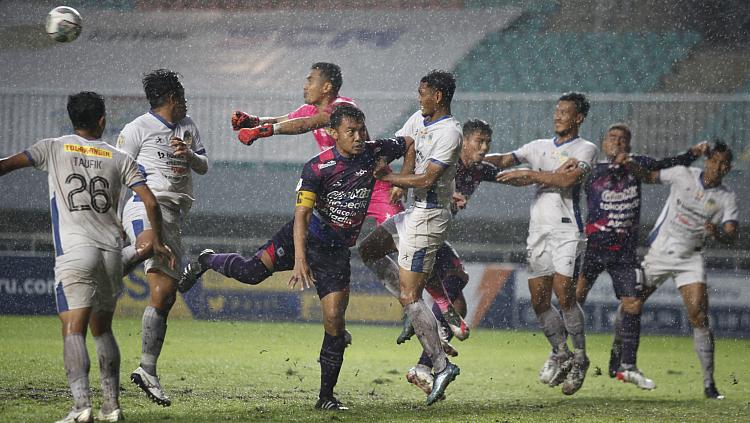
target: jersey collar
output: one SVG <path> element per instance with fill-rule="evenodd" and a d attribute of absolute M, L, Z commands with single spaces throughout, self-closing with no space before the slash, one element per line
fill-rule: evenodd
<path fill-rule="evenodd" d="M 175 129 L 177 125 L 176 124 L 172 124 L 170 123 L 161 116 L 158 114 L 153 112 L 153 110 L 149 110 L 149 114 L 150 114 L 166 126 L 171 130 Z"/>
<path fill-rule="evenodd" d="M 562 143 L 558 144 L 558 138 L 556 135 L 553 139 L 553 142 L 556 147 L 560 147 L 564 145 L 575 141 L 581 137 L 577 136 L 569 140 Z"/>
<path fill-rule="evenodd" d="M 452 116 L 451 114 L 447 114 L 437 119 L 438 120 L 430 121 L 428 122 L 426 117 L 423 121 L 423 125 L 426 127 L 430 126 L 438 122 L 451 118 Z"/>

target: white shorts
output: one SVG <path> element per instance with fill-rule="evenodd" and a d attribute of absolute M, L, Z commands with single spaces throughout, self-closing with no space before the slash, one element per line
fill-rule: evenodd
<path fill-rule="evenodd" d="M 671 277 L 674 279 L 677 288 L 694 283 L 706 283 L 706 278 L 703 255 L 699 252 L 695 252 L 687 257 L 682 257 L 668 254 L 660 249 L 651 247 L 645 257 L 642 266 L 644 270 L 645 278 L 644 285 L 650 287 L 658 287 Z"/>
<path fill-rule="evenodd" d="M 174 254 L 177 260 L 175 269 L 170 269 L 168 264 L 156 258 L 147 259 L 144 263 L 144 268 L 147 273 L 151 269 L 156 269 L 176 280 L 180 278 L 181 262 L 183 251 L 181 239 L 181 214 L 177 206 L 171 207 L 160 203 L 162 218 L 162 242 L 169 247 Z M 146 211 L 144 204 L 140 201 L 134 201 L 135 195 L 129 199 L 124 207 L 122 219 L 124 229 L 128 237 L 130 244 L 135 245 L 137 236 L 143 231 L 152 229 Z"/>
<path fill-rule="evenodd" d="M 549 276 L 555 273 L 568 277 L 573 277 L 575 268 L 576 260 L 582 252 L 585 246 L 585 241 L 578 231 L 551 231 L 530 231 L 527 240 L 527 258 L 529 278 Z"/>
<path fill-rule="evenodd" d="M 416 207 L 412 207 L 407 210 L 387 219 L 381 226 L 393 236 L 394 241 L 398 247 L 398 263 L 400 267 L 418 273 L 431 273 L 434 264 L 437 251 L 442 245 L 447 236 L 447 232 L 452 216 L 448 210 L 442 208 L 428 209 Z"/>
<path fill-rule="evenodd" d="M 123 289 L 122 274 L 122 259 L 121 251 L 110 251 L 91 246 L 81 246 L 67 251 L 62 255 L 57 257 L 55 263 L 55 298 L 58 313 L 70 310 L 90 307 L 95 311 L 103 311 L 114 312 L 117 300 Z"/>

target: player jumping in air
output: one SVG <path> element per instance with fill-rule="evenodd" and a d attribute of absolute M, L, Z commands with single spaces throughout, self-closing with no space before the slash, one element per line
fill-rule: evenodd
<path fill-rule="evenodd" d="M 345 327 L 345 314 L 349 297 L 350 271 L 350 247 L 354 246 L 365 218 L 375 182 L 373 171 L 383 161 L 390 162 L 406 154 L 413 155 L 413 140 L 407 136 L 366 142 L 365 115 L 353 105 L 341 105 L 334 110 L 330 118 L 330 132 L 336 143 L 334 147 L 325 150 L 305 164 L 298 187 L 294 219 L 281 228 L 253 257 L 246 258 L 234 253 L 220 254 L 206 249 L 183 270 L 179 289 L 184 292 L 194 285 L 200 275 L 210 269 L 247 284 L 257 285 L 277 271 L 294 270 L 288 285 L 293 289 L 298 283 L 302 289 L 315 286 L 320 300 L 323 317 L 324 335 L 320 352 L 321 380 L 317 409 L 347 410 L 345 406 L 335 398 L 333 390 L 343 363 L 344 350 L 349 341 Z"/>
<path fill-rule="evenodd" d="M 551 386 L 563 385 L 563 394 L 570 395 L 581 389 L 589 364 L 585 349 L 584 314 L 575 297 L 574 267 L 584 243 L 579 201 L 583 181 L 590 172 L 598 151 L 594 144 L 579 137 L 579 129 L 589 111 L 589 102 L 582 93 L 566 93 L 559 98 L 554 113 L 555 138 L 532 141 L 511 153 L 485 156 L 485 160 L 502 169 L 522 163 L 528 164 L 531 169 L 511 170 L 498 175 L 498 182 L 519 186 L 537 184 L 536 195 L 531 207 L 527 252 L 531 303 L 540 325 L 552 348 L 552 353 L 540 371 L 539 380 Z M 578 166 L 571 172 L 554 172 L 571 157 L 578 160 Z M 557 296 L 563 315 L 550 303 L 553 290 Z M 574 352 L 569 351 L 565 332 L 571 336 Z"/>
<path fill-rule="evenodd" d="M 721 181 L 732 168 L 733 153 L 724 142 L 717 141 L 708 152 L 703 168 L 678 166 L 658 171 L 649 171 L 624 155 L 617 160 L 623 162 L 646 183 L 660 183 L 670 185 L 670 193 L 663 210 L 648 238 L 649 249 L 642 264 L 645 276 L 644 284 L 647 289 L 654 290 L 668 279 L 673 278 L 686 306 L 689 321 L 693 329 L 694 344 L 703 372 L 704 395 L 710 399 L 724 399 L 716 387 L 713 375 L 714 369 L 714 337 L 709 325 L 708 310 L 708 295 L 704 260 L 702 250 L 706 236 L 727 244 L 734 242 L 738 234 L 738 210 L 734 192 Z"/>
<path fill-rule="evenodd" d="M 181 230 L 180 226 L 193 203 L 192 173 L 205 174 L 208 169 L 208 161 L 197 126 L 188 115 L 184 89 L 176 73 L 166 69 L 158 69 L 143 76 L 143 89 L 152 109 L 125 126 L 118 139 L 118 147 L 131 155 L 138 163 L 146 178 L 147 184 L 154 192 L 159 202 L 164 219 L 164 241 L 179 259 L 182 255 Z M 175 301 L 179 269 L 175 270 L 157 257 L 151 258 L 153 231 L 145 217 L 144 205 L 140 196 L 135 195 L 127 201 L 123 211 L 124 228 L 131 245 L 123 249 L 123 266 L 126 275 L 143 260 L 150 292 L 149 304 L 144 311 L 142 319 L 142 349 L 140 366 L 131 373 L 131 381 L 141 388 L 153 402 L 168 407 L 172 402 L 162 388 L 157 373 L 157 361 L 161 352 L 167 329 L 167 317 Z"/>
<path fill-rule="evenodd" d="M 393 280 L 397 271 L 399 283 L 399 299 L 425 351 L 431 360 L 435 374 L 433 388 L 427 398 L 428 406 L 441 398 L 446 388 L 461 371 L 458 367 L 449 362 L 443 349 L 436 319 L 422 299 L 422 293 L 435 262 L 437 251 L 444 243 L 452 216 L 450 209 L 457 163 L 462 141 L 461 125 L 451 114 L 451 102 L 455 89 L 455 77 L 446 71 L 433 70 L 421 79 L 418 90 L 420 109 L 410 117 L 396 135 L 414 137 L 416 155 L 415 174 L 395 174 L 385 167 L 379 168 L 376 177 L 401 188 L 414 188 L 414 203 L 411 208 L 388 219 L 383 225 L 389 225 L 399 235 L 398 256 L 398 269 L 386 255 L 396 247 L 389 231 L 381 229 L 369 242 L 372 252 L 363 251 L 365 260 L 382 281 Z"/>
<path fill-rule="evenodd" d="M 121 187 L 129 187 L 142 199 L 144 210 L 153 229 L 152 246 L 153 254 L 169 265 L 174 266 L 174 257 L 161 241 L 162 218 L 156 199 L 130 156 L 101 140 L 106 123 L 104 98 L 94 92 L 82 92 L 68 97 L 67 108 L 75 133 L 57 138 L 41 140 L 22 153 L 0 160 L 0 176 L 20 168 L 32 166 L 48 173 L 50 203 L 55 251 L 55 297 L 58 314 L 62 324 L 63 360 L 74 404 L 69 414 L 57 423 L 94 422 L 89 381 L 90 361 L 85 342 L 87 327 L 91 329 L 98 358 L 103 399 L 101 408 L 96 418 L 100 421 L 119 421 L 123 419 L 119 401 L 120 351 L 112 331 L 112 321 L 117 299 L 122 290 L 121 224 L 117 214 Z"/>
<path fill-rule="evenodd" d="M 303 88 L 305 103 L 289 114 L 277 117 L 262 117 L 252 116 L 240 111 L 234 112 L 232 116 L 232 128 L 239 132 L 238 137 L 244 144 L 249 145 L 259 138 L 268 137 L 276 134 L 295 135 L 312 131 L 314 137 L 320 149 L 324 150 L 335 145 L 335 141 L 327 130 L 331 114 L 336 107 L 343 104 L 356 105 L 354 100 L 338 95 L 343 82 L 340 66 L 330 63 L 320 62 L 312 65 Z M 376 181 L 367 215 L 374 218 L 379 225 L 389 217 L 403 211 L 403 205 L 398 199 L 391 201 L 391 185 L 382 181 Z"/>
<path fill-rule="evenodd" d="M 449 303 L 443 304 L 436 300 L 433 306 L 432 311 L 441 326 L 441 334 L 448 342 L 455 332 L 468 335 L 468 328 L 459 317 L 465 316 L 467 311 L 462 291 L 468 282 L 468 277 L 457 253 L 446 240 L 437 252 L 434 267 L 426 287 L 429 292 L 445 289 Z M 464 123 L 462 132 L 464 140 L 457 166 L 455 181 L 456 189 L 452 205 L 452 211 L 454 215 L 466 206 L 467 201 L 483 180 L 495 182 L 498 169 L 493 165 L 482 160 L 489 150 L 492 140 L 492 129 L 486 122 L 478 119 L 472 119 Z M 397 293 L 399 293 L 398 266 L 386 255 L 397 251 L 399 233 L 392 219 L 386 224 L 382 225 L 365 238 L 359 245 L 360 255 L 367 266 L 380 277 L 384 277 L 383 283 Z M 427 353 L 423 352 L 417 364 L 408 371 L 406 379 L 429 395 L 433 387 L 432 362 Z M 397 342 L 401 343 L 410 338 L 415 332 L 407 317 L 405 327 Z M 453 352 L 444 343 L 444 349 L 449 355 Z M 441 298 L 438 294 L 433 298 Z M 457 311 L 460 316 L 454 316 Z"/>
<path fill-rule="evenodd" d="M 606 159 L 596 163 L 589 178 L 585 182 L 588 213 L 585 228 L 587 243 L 577 284 L 577 301 L 583 305 L 589 292 L 599 275 L 606 270 L 611 276 L 615 293 L 620 302 L 615 322 L 615 336 L 609 366 L 609 375 L 647 390 L 654 389 L 656 384 L 642 374 L 636 366 L 636 359 L 640 336 L 640 318 L 643 301 L 641 270 L 637 256 L 637 247 L 642 199 L 641 182 L 627 167 L 615 163 L 615 158 L 622 154 L 630 154 L 632 136 L 629 127 L 622 122 L 609 126 L 602 142 L 601 150 Z M 657 170 L 679 165 L 689 165 L 706 151 L 708 143 L 700 143 L 683 154 L 658 161 L 642 155 L 630 155 L 629 159 L 650 170 Z M 573 158 L 568 169 L 575 169 L 577 162 Z"/>

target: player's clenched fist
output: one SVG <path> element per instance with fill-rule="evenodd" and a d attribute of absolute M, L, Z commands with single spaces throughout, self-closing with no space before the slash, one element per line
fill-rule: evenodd
<path fill-rule="evenodd" d="M 259 138 L 269 137 L 273 135 L 274 132 L 273 125 L 269 124 L 258 126 L 251 128 L 243 128 L 239 130 L 238 137 L 239 141 L 246 145 L 250 145 Z"/>
<path fill-rule="evenodd" d="M 260 120 L 259 116 L 249 115 L 244 112 L 240 111 L 234 111 L 232 114 L 231 122 L 233 130 L 237 131 L 243 128 L 251 128 L 260 125 Z"/>

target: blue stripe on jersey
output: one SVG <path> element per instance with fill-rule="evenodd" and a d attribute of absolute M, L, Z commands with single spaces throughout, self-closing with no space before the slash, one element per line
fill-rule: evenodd
<path fill-rule="evenodd" d="M 136 193 L 134 193 L 133 198 L 133 202 L 142 202 L 142 200 L 138 194 Z"/>
<path fill-rule="evenodd" d="M 668 205 L 667 207 L 664 211 L 661 221 L 657 222 L 656 226 L 653 228 L 648 237 L 646 243 L 649 247 L 651 245 L 656 238 L 662 225 L 666 219 L 666 218 L 668 214 Z"/>
<path fill-rule="evenodd" d="M 36 166 L 36 163 L 32 156 L 28 151 L 24 150 L 23 152 L 29 160 L 33 166 Z"/>
<path fill-rule="evenodd" d="M 583 231 L 583 226 L 581 214 L 580 203 L 581 184 L 578 184 L 573 187 L 572 193 L 572 197 L 574 213 L 575 218 L 579 231 Z"/>
<path fill-rule="evenodd" d="M 197 151 L 195 151 L 195 154 L 201 155 L 205 155 L 206 153 L 206 151 L 204 147 L 203 149 L 201 149 Z"/>
<path fill-rule="evenodd" d="M 136 237 L 140 235 L 143 232 L 144 228 L 143 220 L 141 219 L 137 219 L 133 221 L 132 220 L 132 225 L 134 233 Z"/>
<path fill-rule="evenodd" d="M 449 114 L 441 117 L 436 120 L 427 122 L 429 121 L 427 119 L 426 117 L 423 121 L 423 125 L 426 127 L 434 124 L 443 120 L 448 119 L 452 117 L 453 116 Z"/>
<path fill-rule="evenodd" d="M 177 125 L 176 124 L 172 124 L 167 121 L 162 117 L 156 113 L 153 112 L 153 110 L 150 110 L 149 113 L 171 130 L 175 129 Z"/>
<path fill-rule="evenodd" d="M 54 194 L 50 201 L 50 205 L 51 217 L 53 229 L 53 237 L 55 246 L 56 256 L 60 256 L 64 253 L 62 248 L 60 235 L 59 228 L 59 214 L 56 201 Z"/>
<path fill-rule="evenodd" d="M 446 168 L 449 166 L 448 164 L 436 159 L 432 158 L 431 158 L 428 160 L 432 163 L 434 163 L 444 168 Z"/>
<path fill-rule="evenodd" d="M 416 251 L 413 256 L 410 271 L 419 273 L 423 271 L 424 263 L 424 259 L 426 254 L 426 247 Z"/>
<path fill-rule="evenodd" d="M 558 138 L 556 137 L 553 138 L 553 143 L 556 147 L 560 147 L 564 145 L 572 142 L 578 139 L 580 137 L 578 136 L 575 137 L 562 143 L 558 144 Z"/>
<path fill-rule="evenodd" d="M 69 308 L 66 297 L 63 288 L 63 284 L 61 280 L 56 283 L 55 291 L 56 295 L 55 295 L 57 310 L 58 314 L 69 310 Z"/>
<path fill-rule="evenodd" d="M 141 174 L 144 179 L 147 178 L 148 175 L 146 171 L 144 166 L 140 164 L 137 164 L 137 166 Z"/>

